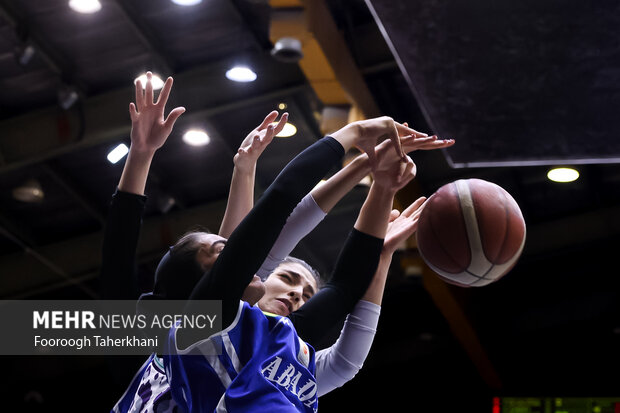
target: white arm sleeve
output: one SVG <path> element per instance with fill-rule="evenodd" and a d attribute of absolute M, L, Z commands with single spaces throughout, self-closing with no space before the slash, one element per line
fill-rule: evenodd
<path fill-rule="evenodd" d="M 317 352 L 315 357 L 316 363 L 316 377 L 319 397 L 341 386 L 354 377 L 361 368 L 370 350 L 375 335 L 381 308 L 378 304 L 360 300 L 348 316 L 338 339 L 335 344 L 328 348 Z"/>
<path fill-rule="evenodd" d="M 298 243 L 318 225 L 326 215 L 318 205 L 310 193 L 302 199 L 289 216 L 286 223 L 268 255 L 257 274 L 261 279 L 265 280 L 284 258 L 288 256 Z"/>

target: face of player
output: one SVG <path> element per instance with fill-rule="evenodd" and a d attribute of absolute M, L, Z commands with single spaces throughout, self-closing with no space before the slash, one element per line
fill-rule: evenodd
<path fill-rule="evenodd" d="M 200 233 L 200 243 L 201 245 L 197 253 L 196 258 L 202 269 L 205 271 L 209 270 L 213 265 L 226 244 L 227 240 L 219 235 L 206 233 Z M 251 305 L 255 304 L 261 299 L 265 293 L 265 287 L 261 279 L 256 275 L 254 275 L 253 279 L 246 288 L 241 298 Z"/>
<path fill-rule="evenodd" d="M 259 300 L 258 305 L 261 310 L 280 315 L 286 316 L 300 307 L 312 297 L 317 290 L 317 284 L 315 279 L 311 273 L 301 264 L 289 262 L 284 262 L 278 266 L 274 272 L 270 275 L 264 283 L 265 289 L 265 295 Z"/>

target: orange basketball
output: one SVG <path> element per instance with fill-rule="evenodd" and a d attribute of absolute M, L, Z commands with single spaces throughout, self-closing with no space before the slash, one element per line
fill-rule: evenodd
<path fill-rule="evenodd" d="M 521 254 L 525 243 L 526 227 L 520 208 L 509 193 L 496 184 L 478 179 L 463 179 L 442 186 L 429 198 L 420 216 L 417 233 L 418 249 L 428 266 L 447 282 L 461 286 L 484 286 L 501 278 L 514 266 Z"/>

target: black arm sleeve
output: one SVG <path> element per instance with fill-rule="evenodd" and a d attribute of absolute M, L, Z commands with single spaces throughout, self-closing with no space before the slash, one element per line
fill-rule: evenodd
<path fill-rule="evenodd" d="M 120 300 L 127 299 L 137 299 L 139 295 L 137 283 L 135 256 L 147 197 L 121 191 L 117 189 L 112 198 L 108 212 L 107 220 L 104 232 L 102 248 L 102 258 L 100 274 L 101 293 L 103 298 Z"/>
<path fill-rule="evenodd" d="M 333 327 L 350 312 L 366 291 L 376 271 L 379 261 L 383 240 L 356 230 L 352 229 L 340 253 L 331 278 L 325 286 L 300 308 L 289 315 L 300 337 L 312 345 L 317 346 L 327 331 Z"/>
<path fill-rule="evenodd" d="M 259 200 L 252 210 L 233 232 L 210 272 L 199 281 L 191 296 L 191 300 L 222 300 L 222 328 L 231 324 L 237 312 L 239 301 L 245 289 L 266 258 L 291 212 L 298 203 L 331 168 L 338 164 L 344 154 L 344 148 L 332 137 L 325 137 L 312 145 L 301 153 L 285 167 Z"/>

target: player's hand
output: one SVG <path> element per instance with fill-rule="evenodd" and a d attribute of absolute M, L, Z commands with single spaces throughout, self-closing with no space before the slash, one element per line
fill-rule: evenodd
<path fill-rule="evenodd" d="M 276 120 L 279 114 L 277 111 L 271 111 L 265 118 L 260 125 L 250 132 L 242 142 L 238 150 L 233 159 L 236 168 L 242 171 L 251 171 L 255 166 L 258 159 L 264 150 L 278 133 L 283 129 L 288 119 L 288 113 L 284 113 L 276 125 L 272 125 Z"/>
<path fill-rule="evenodd" d="M 168 77 L 162 89 L 156 102 L 153 102 L 152 72 L 147 72 L 147 80 L 144 88 L 140 80 L 136 81 L 135 86 L 135 103 L 131 102 L 129 106 L 129 111 L 132 123 L 131 138 L 131 145 L 133 150 L 149 152 L 153 152 L 160 148 L 165 142 L 170 134 L 177 119 L 185 112 L 185 108 L 181 107 L 174 108 L 164 120 L 164 110 L 172 87 L 173 81 L 172 77 Z"/>
<path fill-rule="evenodd" d="M 402 162 L 399 160 L 386 163 L 382 161 L 381 156 L 377 161 L 377 167 L 373 173 L 374 177 L 373 185 L 377 185 L 388 191 L 395 193 L 407 184 L 415 177 L 416 171 L 416 165 L 409 156 L 405 155 L 406 162 Z"/>
<path fill-rule="evenodd" d="M 355 122 L 359 130 L 359 135 L 355 141 L 355 145 L 368 155 L 370 165 L 372 170 L 377 169 L 377 161 L 375 151 L 375 146 L 379 138 L 386 136 L 391 143 L 395 151 L 396 156 L 404 162 L 405 160 L 405 153 L 401 145 L 401 137 L 407 136 L 424 137 L 428 135 L 419 132 L 395 121 L 391 117 L 384 116 L 382 117 Z"/>
<path fill-rule="evenodd" d="M 402 243 L 416 232 L 420 215 L 426 203 L 426 197 L 420 197 L 401 213 L 396 210 L 393 210 L 391 215 L 383 245 L 383 253 L 389 254 L 393 254 L 399 246 Z"/>
<path fill-rule="evenodd" d="M 454 139 L 439 139 L 437 135 L 427 136 L 408 135 L 401 138 L 401 145 L 405 153 L 409 153 L 416 150 L 429 150 L 445 148 L 454 145 L 455 141 Z M 408 127 L 407 121 L 402 124 L 407 127 Z"/>

